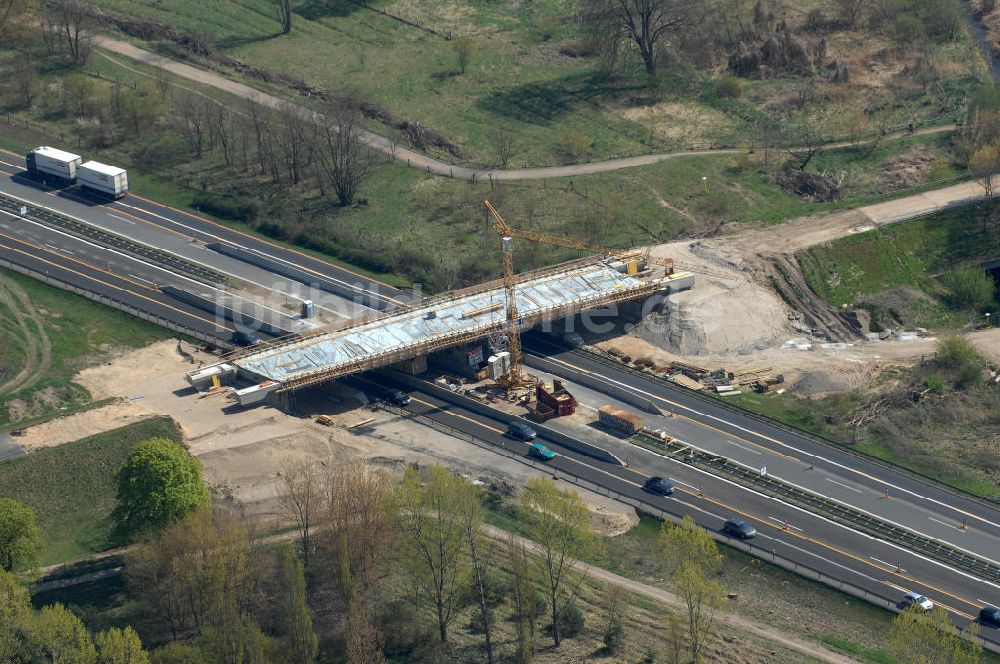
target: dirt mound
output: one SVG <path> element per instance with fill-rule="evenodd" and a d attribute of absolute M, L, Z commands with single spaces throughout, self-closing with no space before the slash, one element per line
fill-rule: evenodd
<path fill-rule="evenodd" d="M 911 147 L 898 155 L 884 161 L 880 166 L 880 183 L 878 189 L 879 193 L 893 191 L 918 185 L 923 183 L 927 180 L 927 176 L 936 158 L 934 151 L 927 146 L 918 145 Z"/>
<path fill-rule="evenodd" d="M 821 202 L 835 202 L 841 200 L 842 194 L 840 185 L 836 179 L 831 176 L 798 170 L 783 170 L 775 174 L 772 179 L 778 185 L 787 192 L 806 200 Z"/>
<path fill-rule="evenodd" d="M 866 296 L 858 305 L 870 313 L 872 332 L 896 327 L 917 325 L 932 316 L 939 307 L 936 301 L 925 293 L 911 286 L 904 285 Z"/>
<path fill-rule="evenodd" d="M 802 373 L 798 380 L 791 387 L 791 391 L 802 396 L 816 396 L 840 392 L 846 392 L 851 390 L 851 385 L 847 380 L 819 371 L 807 371 Z"/>

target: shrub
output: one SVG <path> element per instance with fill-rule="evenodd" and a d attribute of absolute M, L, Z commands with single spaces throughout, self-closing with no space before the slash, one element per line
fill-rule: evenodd
<path fill-rule="evenodd" d="M 968 365 L 978 365 L 981 361 L 978 353 L 972 343 L 966 339 L 955 335 L 949 335 L 939 340 L 937 344 L 937 352 L 935 363 L 942 368 L 959 370 Z"/>
<path fill-rule="evenodd" d="M 614 618 L 607 627 L 603 639 L 607 653 L 613 655 L 618 653 L 624 640 L 625 633 L 624 628 L 621 622 L 618 618 Z"/>
<path fill-rule="evenodd" d="M 593 137 L 584 131 L 579 129 L 571 129 L 562 135 L 561 141 L 563 149 L 571 156 L 575 157 L 589 152 L 593 145 L 594 141 Z"/>
<path fill-rule="evenodd" d="M 946 275 L 943 281 L 950 292 L 953 303 L 960 308 L 966 309 L 981 310 L 988 308 L 994 303 L 994 296 L 995 284 L 987 272 L 977 267 L 971 266 L 963 266 Z"/>
<path fill-rule="evenodd" d="M 241 199 L 204 192 L 198 192 L 192 200 L 192 206 L 199 210 L 224 219 L 228 219 L 248 223 L 254 221 L 260 213 L 260 203 L 251 199 Z"/>
<path fill-rule="evenodd" d="M 577 636 L 583 629 L 585 621 L 585 617 L 583 613 L 576 604 L 571 602 L 562 610 L 559 621 L 560 635 L 566 638 L 571 638 Z"/>
<path fill-rule="evenodd" d="M 730 98 L 735 99 L 741 96 L 743 88 L 743 84 L 741 80 L 734 76 L 725 76 L 715 81 L 715 92 L 718 97 L 723 98 Z"/>

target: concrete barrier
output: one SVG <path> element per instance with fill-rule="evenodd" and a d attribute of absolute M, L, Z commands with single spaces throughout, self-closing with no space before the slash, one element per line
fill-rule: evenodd
<path fill-rule="evenodd" d="M 346 281 L 332 279 L 313 272 L 296 267 L 282 261 L 276 260 L 254 251 L 222 243 L 210 243 L 205 246 L 209 249 L 237 259 L 305 284 L 334 294 L 346 299 L 376 310 L 391 309 L 392 303 L 371 293 L 371 289 L 378 287 L 370 283 L 353 284 Z"/>
<path fill-rule="evenodd" d="M 577 439 L 549 427 L 493 408 L 473 398 L 454 392 L 430 382 L 392 370 L 388 375 L 397 381 L 406 384 L 413 389 L 429 393 L 438 398 L 489 418 L 498 419 L 505 422 L 520 421 L 534 429 L 541 439 L 547 440 L 581 454 L 606 463 L 625 467 L 624 462 L 613 454 L 595 445 Z"/>
<path fill-rule="evenodd" d="M 286 329 L 271 321 L 263 320 L 259 315 L 259 311 L 251 312 L 247 309 L 257 310 L 258 306 L 251 302 L 244 302 L 245 306 L 241 309 L 235 309 L 214 300 L 171 285 L 165 285 L 160 287 L 161 292 L 217 316 L 221 314 L 226 320 L 232 321 L 239 327 L 244 327 L 255 331 L 259 330 L 271 335 L 279 336 L 286 336 L 292 334 L 292 330 Z"/>

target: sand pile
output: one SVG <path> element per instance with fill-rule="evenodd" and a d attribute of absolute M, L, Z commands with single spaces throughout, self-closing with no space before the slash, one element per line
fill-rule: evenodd
<path fill-rule="evenodd" d="M 674 258 L 680 266 L 702 267 L 715 273 L 732 275 L 732 279 L 696 274 L 696 288 L 671 295 L 659 312 L 648 315 L 632 331 L 633 335 L 669 352 L 684 356 L 734 352 L 787 337 L 791 332 L 786 305 L 773 293 L 750 280 L 746 273 L 731 264 L 705 255 L 705 246 L 692 247 L 696 243 L 680 242 L 654 248 L 657 254 Z"/>

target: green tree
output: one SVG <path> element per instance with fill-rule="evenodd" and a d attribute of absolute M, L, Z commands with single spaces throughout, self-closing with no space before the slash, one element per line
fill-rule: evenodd
<path fill-rule="evenodd" d="M 56 664 L 95 664 L 97 656 L 93 641 L 81 620 L 59 603 L 43 607 L 35 617 L 29 633 L 29 638 L 36 651 L 42 655 L 43 660 Z"/>
<path fill-rule="evenodd" d="M 42 544 L 42 536 L 36 524 L 35 514 L 31 509 L 12 499 L 0 497 L 0 569 L 7 571 L 14 571 L 34 564 Z"/>
<path fill-rule="evenodd" d="M 174 641 L 163 647 L 153 651 L 150 655 L 150 664 L 210 664 L 210 660 L 207 657 L 200 649 L 195 646 Z"/>
<path fill-rule="evenodd" d="M 422 603 L 432 608 L 436 618 L 441 642 L 446 642 L 448 627 L 455 616 L 455 610 L 464 590 L 467 565 L 464 557 L 465 543 L 462 514 L 463 503 L 476 499 L 475 488 L 462 478 L 453 474 L 440 465 L 432 465 L 426 471 L 426 482 L 422 482 L 419 471 L 409 467 L 394 495 L 397 526 L 402 535 L 405 549 L 404 563 L 409 569 L 415 597 Z"/>
<path fill-rule="evenodd" d="M 17 663 L 29 661 L 25 646 L 25 636 L 33 616 L 29 592 L 13 573 L 0 569 L 0 662 L 9 663 Z"/>
<path fill-rule="evenodd" d="M 985 270 L 974 266 L 964 266 L 956 269 L 946 275 L 943 280 L 946 287 L 950 290 L 952 299 L 956 305 L 966 309 L 980 311 L 988 308 L 995 303 L 994 294 L 996 286 L 993 280 Z"/>
<path fill-rule="evenodd" d="M 155 532 L 210 504 L 209 492 L 203 481 L 201 463 L 189 454 L 181 444 L 165 438 L 154 438 L 139 443 L 133 450 L 124 466 L 117 473 L 117 504 L 114 512 L 120 534 L 132 538 Z"/>
<path fill-rule="evenodd" d="M 521 495 L 520 504 L 521 511 L 528 524 L 531 537 L 540 545 L 542 552 L 539 563 L 544 577 L 552 622 L 552 632 L 555 646 L 559 647 L 561 640 L 560 621 L 566 608 L 572 601 L 585 575 L 574 573 L 576 560 L 594 544 L 594 537 L 589 525 L 589 512 L 585 503 L 573 489 L 560 490 L 551 479 L 538 477 L 529 481 Z"/>
<path fill-rule="evenodd" d="M 950 619 L 945 609 L 939 606 L 927 613 L 918 607 L 911 607 L 894 618 L 886 636 L 885 645 L 887 651 L 898 660 L 910 664 L 978 664 L 982 658 L 982 648 L 975 638 L 978 634 L 979 625 L 973 621 L 961 634 Z"/>
<path fill-rule="evenodd" d="M 138 635 L 131 626 L 127 626 L 123 629 L 111 628 L 95 635 L 94 639 L 97 650 L 97 664 L 149 664 L 149 655 L 143 648 L 142 643 Z"/>
<path fill-rule="evenodd" d="M 689 654 L 694 662 L 700 661 L 705 644 L 713 624 L 715 613 L 722 605 L 724 594 L 723 585 L 709 578 L 718 572 L 722 559 L 715 542 L 704 529 L 700 528 L 690 516 L 686 516 L 680 525 L 673 525 L 665 522 L 661 529 L 659 550 L 668 567 L 675 590 L 684 602 L 687 616 L 687 636 Z"/>
<path fill-rule="evenodd" d="M 279 612 L 285 644 L 293 661 L 304 664 L 315 661 L 318 648 L 318 640 L 313 628 L 311 613 L 306 603 L 306 589 L 302 563 L 297 559 L 291 546 L 284 546 L 281 555 L 281 580 L 277 605 Z"/>
<path fill-rule="evenodd" d="M 475 55 L 476 51 L 476 45 L 469 37 L 461 37 L 453 41 L 453 47 L 460 74 L 464 75 L 469 64 Z"/>

